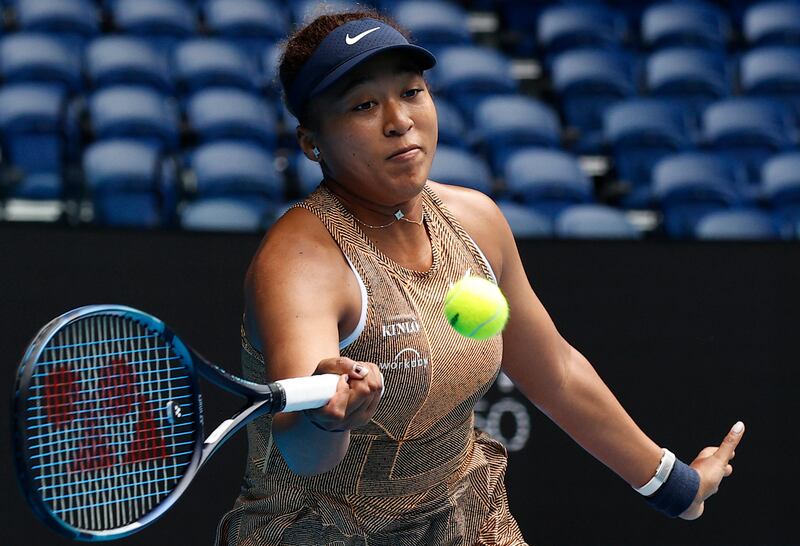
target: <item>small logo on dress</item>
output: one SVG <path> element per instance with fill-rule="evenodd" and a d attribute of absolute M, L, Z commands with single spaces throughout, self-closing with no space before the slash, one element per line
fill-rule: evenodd
<path fill-rule="evenodd" d="M 397 353 L 392 362 L 383 362 L 378 364 L 380 370 L 387 370 L 410 369 L 427 367 L 429 363 L 428 357 L 424 357 L 416 349 L 408 347 Z"/>
<path fill-rule="evenodd" d="M 417 320 L 406 320 L 381 325 L 382 337 L 393 337 L 401 335 L 417 333 L 420 332 L 421 327 Z"/>

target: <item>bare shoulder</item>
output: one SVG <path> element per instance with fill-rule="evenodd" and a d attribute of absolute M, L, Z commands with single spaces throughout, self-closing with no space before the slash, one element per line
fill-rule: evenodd
<path fill-rule="evenodd" d="M 502 215 L 494 201 L 486 195 L 478 191 L 469 188 L 429 181 L 428 184 L 466 229 L 465 221 L 468 224 L 473 217 L 479 220 L 488 220 Z"/>
<path fill-rule="evenodd" d="M 259 336 L 263 342 L 281 333 L 274 330 L 286 330 L 287 335 L 295 320 L 305 315 L 307 324 L 318 321 L 332 326 L 335 332 L 338 324 L 345 328 L 356 319 L 360 308 L 360 289 L 340 249 L 320 220 L 308 210 L 297 208 L 289 211 L 275 223 L 265 236 L 252 261 L 246 275 L 244 288 L 246 324 L 249 333 L 260 332 Z"/>
<path fill-rule="evenodd" d="M 430 188 L 435 192 L 461 225 L 479 246 L 490 262 L 495 273 L 499 275 L 502 270 L 502 265 L 504 249 L 513 241 L 513 236 L 502 213 L 497 205 L 489 196 L 473 189 L 428 181 Z"/>
<path fill-rule="evenodd" d="M 300 279 L 308 277 L 324 277 L 346 273 L 345 264 L 340 250 L 325 227 L 313 213 L 301 208 L 291 209 L 276 222 L 266 234 L 254 256 L 247 273 L 247 283 L 254 283 L 266 279 L 274 281 L 282 277 L 299 275 Z"/>

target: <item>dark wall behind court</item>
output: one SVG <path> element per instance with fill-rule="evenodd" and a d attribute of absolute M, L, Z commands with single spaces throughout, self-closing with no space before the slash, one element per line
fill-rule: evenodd
<path fill-rule="evenodd" d="M 735 421 L 742 418 L 749 428 L 736 454 L 734 476 L 724 481 L 719 495 L 709 500 L 704 517 L 694 523 L 668 519 L 651 510 L 624 482 L 590 456 L 507 384 L 500 382 L 479 406 L 479 420 L 506 440 L 511 449 L 507 479 L 511 506 L 529 543 L 536 546 L 583 545 L 797 545 L 799 434 L 798 430 L 800 373 L 796 354 L 800 297 L 800 246 L 788 244 L 640 242 L 581 242 L 531 241 L 519 245 L 532 284 L 563 335 L 586 355 L 644 432 L 688 462 L 705 446 L 717 444 Z M 71 308 L 91 303 L 120 303 L 140 308 L 161 317 L 202 354 L 238 372 L 238 333 L 242 276 L 260 239 L 254 236 L 73 230 L 44 226 L 4 225 L 0 227 L 0 308 L 2 320 L 0 389 L 10 398 L 16 366 L 30 337 L 49 319 Z M 245 435 L 239 435 L 214 457 L 177 506 L 160 521 L 120 545 L 212 544 L 216 521 L 235 499 L 245 461 Z M 4 488 L 0 544 L 11 546 L 67 544 L 38 523 L 25 504 L 14 477 L 9 444 L 9 402 L 0 405 L 0 475 Z M 217 423 L 238 406 L 238 401 L 205 384 L 207 423 Z"/>

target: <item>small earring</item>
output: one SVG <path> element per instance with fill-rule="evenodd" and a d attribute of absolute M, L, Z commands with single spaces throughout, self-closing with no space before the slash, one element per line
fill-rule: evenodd
<path fill-rule="evenodd" d="M 314 155 L 315 159 L 317 159 L 318 160 L 321 154 L 319 149 L 315 146 L 314 146 L 312 151 Z"/>

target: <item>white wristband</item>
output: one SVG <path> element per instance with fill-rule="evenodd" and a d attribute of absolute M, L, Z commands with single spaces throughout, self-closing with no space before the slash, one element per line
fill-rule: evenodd
<path fill-rule="evenodd" d="M 636 491 L 644 496 L 650 496 L 658 490 L 668 478 L 674 465 L 676 458 L 674 454 L 667 449 L 663 447 L 663 454 L 657 469 L 653 478 L 640 488 L 634 488 Z"/>

